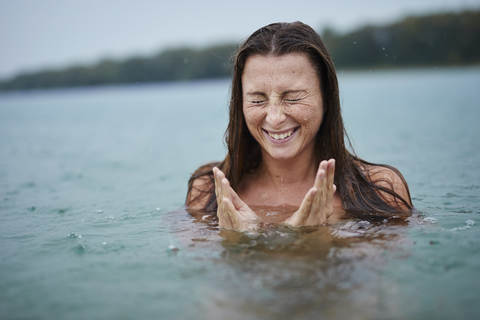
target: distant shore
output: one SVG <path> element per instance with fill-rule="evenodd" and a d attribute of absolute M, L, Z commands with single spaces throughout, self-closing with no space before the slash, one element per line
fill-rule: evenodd
<path fill-rule="evenodd" d="M 480 10 L 469 10 L 461 12 L 406 17 L 390 24 L 375 26 L 368 25 L 344 34 L 326 28 L 320 32 L 324 41 L 332 56 L 338 70 L 353 70 L 425 67 L 474 66 L 480 64 Z M 0 82 L 0 91 L 77 87 L 124 84 L 180 81 L 206 79 L 226 78 L 230 76 L 232 56 L 238 45 L 237 41 L 200 48 L 183 47 L 167 49 L 151 56 L 137 56 L 121 60 L 105 59 L 91 65 L 77 65 L 59 69 L 52 69 L 20 74 Z"/>

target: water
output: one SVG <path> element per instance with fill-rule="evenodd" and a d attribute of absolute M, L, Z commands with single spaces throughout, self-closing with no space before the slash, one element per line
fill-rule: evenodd
<path fill-rule="evenodd" d="M 414 203 L 419 211 L 406 225 L 375 226 L 361 221 L 353 221 L 335 229 L 308 230 L 301 234 L 280 228 L 249 235 L 220 231 L 213 225 L 192 219 L 182 207 L 189 175 L 201 163 L 222 159 L 225 153 L 223 134 L 226 125 L 229 82 L 221 81 L 81 89 L 5 94 L 0 95 L 0 318 L 131 319 L 245 319 L 252 318 L 275 319 L 362 318 L 405 319 L 444 318 L 467 319 L 479 317 L 480 226 L 480 130 L 477 124 L 480 114 L 480 68 L 443 69 L 339 73 L 344 120 L 358 155 L 370 161 L 390 163 L 400 169 L 409 183 Z"/>

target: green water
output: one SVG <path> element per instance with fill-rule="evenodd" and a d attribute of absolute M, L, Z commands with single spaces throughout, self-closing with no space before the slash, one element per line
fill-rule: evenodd
<path fill-rule="evenodd" d="M 367 160 L 392 164 L 402 171 L 409 183 L 414 203 L 419 212 L 405 225 L 373 225 L 360 221 L 353 221 L 327 229 L 297 233 L 283 229 L 270 229 L 258 234 L 245 235 L 217 230 L 216 226 L 193 220 L 183 209 L 187 178 L 198 165 L 224 157 L 223 132 L 227 122 L 228 81 L 220 81 L 0 94 L 0 319 L 317 319 L 321 318 L 342 319 L 471 319 L 479 316 L 480 231 L 480 130 L 477 123 L 480 118 L 480 68 L 368 72 L 343 72 L 339 74 L 344 120 L 358 154 Z"/>

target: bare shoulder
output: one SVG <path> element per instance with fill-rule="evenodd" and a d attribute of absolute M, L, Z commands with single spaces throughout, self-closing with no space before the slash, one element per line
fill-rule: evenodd
<path fill-rule="evenodd" d="M 196 170 L 190 179 L 188 185 L 188 189 L 185 203 L 187 208 L 191 210 L 203 210 L 206 206 L 214 189 L 214 183 L 212 177 L 209 173 L 212 169 L 214 165 L 212 164 L 208 164 L 203 166 Z"/>
<path fill-rule="evenodd" d="M 391 205 L 401 210 L 410 210 L 412 205 L 409 189 L 406 181 L 400 171 L 393 167 L 381 165 L 363 165 L 363 168 L 366 172 L 371 182 L 384 189 L 378 191 L 381 197 Z M 391 191 L 400 197 L 400 199 L 390 192 Z"/>

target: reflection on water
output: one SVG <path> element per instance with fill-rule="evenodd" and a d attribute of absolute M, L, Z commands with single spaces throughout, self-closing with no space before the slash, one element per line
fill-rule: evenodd
<path fill-rule="evenodd" d="M 170 213 L 171 221 L 176 227 L 175 237 L 190 254 L 201 256 L 203 252 L 219 252 L 218 256 L 210 257 L 216 271 L 208 276 L 209 286 L 204 288 L 200 308 L 206 312 L 206 319 L 244 319 L 249 318 L 282 319 L 307 318 L 315 319 L 325 316 L 332 318 L 350 318 L 354 312 L 356 318 L 368 318 L 381 316 L 385 308 L 396 308 L 394 301 L 384 301 L 378 291 L 388 290 L 395 291 L 394 287 L 385 288 L 385 283 L 382 274 L 387 265 L 385 254 L 408 257 L 409 246 L 405 234 L 407 223 L 381 223 L 375 224 L 359 220 L 346 220 L 329 227 L 293 229 L 273 225 L 254 233 L 243 233 L 218 229 L 214 220 L 206 222 L 200 218 L 193 219 L 191 228 L 184 228 L 173 221 L 183 214 L 181 212 Z M 416 223 L 418 216 L 410 218 L 411 223 Z"/>

